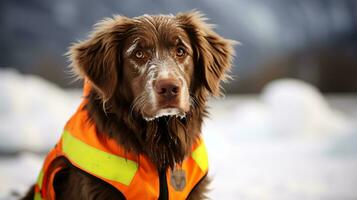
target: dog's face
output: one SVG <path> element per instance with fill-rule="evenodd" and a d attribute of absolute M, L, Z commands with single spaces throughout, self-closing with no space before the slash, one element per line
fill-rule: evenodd
<path fill-rule="evenodd" d="M 147 120 L 151 120 L 158 117 L 175 115 L 180 116 L 184 116 L 190 109 L 191 104 L 190 93 L 190 86 L 194 71 L 193 52 L 190 39 L 184 29 L 178 26 L 176 18 L 169 16 L 144 16 L 135 19 L 136 28 L 133 30 L 131 35 L 126 39 L 122 53 L 123 63 L 123 73 L 127 83 L 130 85 L 131 91 L 134 100 L 132 106 L 135 111 L 140 113 Z"/>
<path fill-rule="evenodd" d="M 148 121 L 164 116 L 170 116 L 183 117 L 192 109 L 199 104 L 203 104 L 209 94 L 216 95 L 220 93 L 219 83 L 225 76 L 225 72 L 230 68 L 233 50 L 232 41 L 224 39 L 212 31 L 209 25 L 205 23 L 200 12 L 192 12 L 175 15 L 144 16 L 133 18 L 128 18 L 120 16 L 105 20 L 97 24 L 95 30 L 87 40 L 71 46 L 70 53 L 74 68 L 79 74 L 90 82 L 104 103 L 110 103 L 109 109 L 118 107 L 114 105 L 120 97 L 130 103 L 130 113 L 134 112 Z"/>

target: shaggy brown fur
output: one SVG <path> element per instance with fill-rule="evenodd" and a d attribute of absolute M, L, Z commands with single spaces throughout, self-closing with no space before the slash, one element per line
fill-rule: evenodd
<path fill-rule="evenodd" d="M 206 106 L 206 100 L 211 95 L 216 96 L 220 94 L 220 81 L 226 78 L 226 73 L 231 66 L 233 51 L 233 41 L 225 39 L 213 32 L 210 25 L 206 24 L 201 14 L 197 12 L 189 12 L 187 13 L 180 13 L 175 16 L 143 16 L 131 19 L 122 16 L 118 16 L 102 21 L 95 26 L 95 30 L 88 39 L 73 45 L 69 51 L 69 55 L 75 70 L 82 78 L 86 78 L 92 84 L 92 89 L 87 97 L 89 101 L 85 108 L 89 111 L 92 123 L 95 123 L 102 138 L 113 138 L 127 150 L 139 154 L 146 154 L 159 170 L 171 168 L 177 163 L 181 163 L 186 156 L 190 154 L 190 148 L 201 132 L 202 119 L 207 115 Z M 172 116 L 160 117 L 150 121 L 144 120 L 145 105 L 136 108 L 133 104 L 145 86 L 145 74 L 139 74 L 127 60 L 124 51 L 135 36 L 150 38 L 162 51 L 166 49 L 156 43 L 167 40 L 172 35 L 178 35 L 190 45 L 189 60 L 186 64 L 185 80 L 187 80 L 189 92 L 192 102 L 185 118 L 179 118 Z M 108 184 L 74 167 L 70 166 L 58 174 L 55 179 L 55 188 L 58 199 L 113 199 L 120 194 Z M 203 199 L 209 180 L 205 177 L 190 194 L 190 199 Z"/>

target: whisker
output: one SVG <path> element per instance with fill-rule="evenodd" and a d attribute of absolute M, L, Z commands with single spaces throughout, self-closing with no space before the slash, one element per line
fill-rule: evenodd
<path fill-rule="evenodd" d="M 191 105 L 194 109 L 195 108 L 199 106 L 199 102 L 198 101 L 194 95 L 190 93 L 190 99 Z"/>
<path fill-rule="evenodd" d="M 135 98 L 133 102 L 130 106 L 129 112 L 130 114 L 129 116 L 132 118 L 134 118 L 134 111 L 135 109 L 140 110 L 141 110 L 141 106 L 142 108 L 145 102 L 145 95 L 139 95 L 139 96 Z"/>

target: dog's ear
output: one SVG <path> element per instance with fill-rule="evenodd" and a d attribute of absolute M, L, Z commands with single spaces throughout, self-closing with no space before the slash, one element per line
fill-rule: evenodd
<path fill-rule="evenodd" d="M 118 68 L 120 65 L 120 47 L 127 34 L 127 32 L 131 25 L 131 19 L 121 16 L 113 16 L 115 17 L 106 19 L 98 23 L 94 27 L 94 31 L 89 36 L 87 40 L 76 43 L 71 46 L 68 55 L 72 63 L 73 70 L 80 78 L 84 78 L 89 81 L 91 85 L 97 92 L 104 101 L 105 101 L 112 97 L 118 81 Z"/>
<path fill-rule="evenodd" d="M 195 62 L 198 68 L 198 72 L 200 75 L 205 87 L 212 95 L 217 96 L 221 94 L 220 82 L 226 80 L 228 76 L 227 73 L 230 70 L 234 53 L 233 45 L 237 43 L 236 41 L 226 39 L 220 36 L 212 30 L 213 26 L 205 22 L 206 18 L 200 12 L 196 11 L 184 13 L 179 13 L 176 17 L 181 27 L 186 31 L 190 38 L 192 43 L 195 55 Z"/>

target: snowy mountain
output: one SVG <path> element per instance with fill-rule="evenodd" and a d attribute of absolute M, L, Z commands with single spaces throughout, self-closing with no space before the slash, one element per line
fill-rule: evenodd
<path fill-rule="evenodd" d="M 94 23 L 103 18 L 117 14 L 122 14 L 131 17 L 145 14 L 174 13 L 196 9 L 206 13 L 211 23 L 217 24 L 217 32 L 228 38 L 239 40 L 243 44 L 237 48 L 237 54 L 233 72 L 238 78 L 231 84 L 226 86 L 228 91 L 258 92 L 261 87 L 272 79 L 284 76 L 297 77 L 308 81 L 320 87 L 324 86 L 306 76 L 302 71 L 298 60 L 293 60 L 289 63 L 277 63 L 272 61 L 285 59 L 285 57 L 302 55 L 301 60 L 309 62 L 313 71 L 318 74 L 320 70 L 317 65 L 323 65 L 323 68 L 327 68 L 326 63 L 320 63 L 320 59 L 317 54 L 326 50 L 336 50 L 335 43 L 341 44 L 339 50 L 326 56 L 331 57 L 342 54 L 348 49 L 356 51 L 357 45 L 355 36 L 357 32 L 357 1 L 351 0 L 344 0 L 336 1 L 332 0 L 300 1 L 268 0 L 261 1 L 225 0 L 218 1 L 212 0 L 197 1 L 163 0 L 142 1 L 138 0 L 123 1 L 111 0 L 104 1 L 88 0 L 55 0 L 51 1 L 35 0 L 20 1 L 16 0 L 2 0 L 0 4 L 0 25 L 2 29 L 0 33 L 0 67 L 14 67 L 23 72 L 39 74 L 66 87 L 70 86 L 65 70 L 66 60 L 63 55 L 72 42 L 85 38 Z M 347 72 L 353 70 L 357 59 L 352 59 L 352 63 L 340 62 L 341 67 L 348 66 L 347 70 L 339 70 L 333 76 L 340 77 L 350 74 Z M 350 82 L 340 87 L 346 87 L 351 84 Z M 279 66 L 271 69 L 270 65 Z M 289 70 L 295 65 L 297 69 Z M 279 73 L 275 71 L 283 71 L 287 73 Z M 318 75 L 311 77 L 316 79 Z"/>

